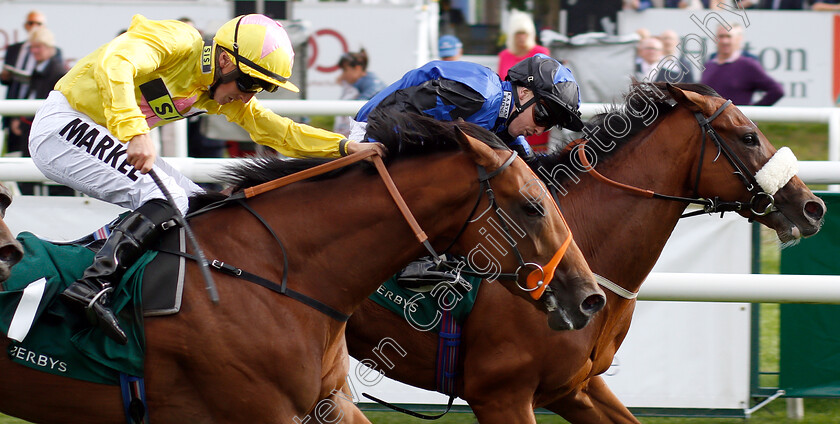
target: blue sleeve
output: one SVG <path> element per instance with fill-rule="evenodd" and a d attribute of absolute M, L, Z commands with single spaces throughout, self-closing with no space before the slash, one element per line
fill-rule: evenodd
<path fill-rule="evenodd" d="M 412 70 L 404 74 L 402 78 L 379 92 L 374 96 L 360 109 L 355 118 L 356 122 L 367 122 L 367 118 L 372 110 L 384 99 L 398 90 L 420 84 L 429 80 L 438 78 L 439 76 L 434 67 L 429 66 L 433 62 L 422 67 Z"/>
<path fill-rule="evenodd" d="M 459 82 L 474 90 L 485 99 L 489 99 L 497 97 L 501 91 L 501 80 L 495 72 L 484 66 L 475 63 L 460 61 L 432 61 L 419 68 L 408 72 L 399 80 L 378 93 L 360 109 L 355 118 L 357 122 L 366 122 L 371 111 L 383 100 L 398 90 L 419 85 L 431 80 L 444 79 Z M 498 103 L 495 110 L 498 111 Z"/>

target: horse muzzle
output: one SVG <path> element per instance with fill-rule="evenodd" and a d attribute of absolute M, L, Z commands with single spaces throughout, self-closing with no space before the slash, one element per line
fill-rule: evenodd
<path fill-rule="evenodd" d="M 590 321 L 594 315 L 602 309 L 606 303 L 606 298 L 603 292 L 598 291 L 587 294 L 581 302 L 569 302 L 567 298 L 565 302 L 558 301 L 554 291 L 549 291 L 545 293 L 544 300 L 548 313 L 548 324 L 551 329 L 555 331 L 576 330 L 584 328 Z"/>

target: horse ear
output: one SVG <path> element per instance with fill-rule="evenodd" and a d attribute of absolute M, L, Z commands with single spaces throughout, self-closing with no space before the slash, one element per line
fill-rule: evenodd
<path fill-rule="evenodd" d="M 706 101 L 705 97 L 695 92 L 684 90 L 669 83 L 668 82 L 667 88 L 673 99 L 693 112 L 703 112 L 704 106 L 706 105 Z"/>
<path fill-rule="evenodd" d="M 469 154 L 477 164 L 491 170 L 498 168 L 502 164 L 500 158 L 495 153 L 491 147 L 475 138 L 467 135 L 460 127 L 454 126 L 456 133 L 458 142 L 462 150 Z"/>

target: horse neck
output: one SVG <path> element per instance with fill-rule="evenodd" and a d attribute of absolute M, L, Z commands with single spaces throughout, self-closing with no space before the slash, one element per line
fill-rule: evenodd
<path fill-rule="evenodd" d="M 576 241 L 594 272 L 607 278 L 628 290 L 636 292 L 654 265 L 684 210 L 685 204 L 680 202 L 647 198 L 622 191 L 581 173 L 579 183 L 573 185 L 561 200 L 562 210 L 567 217 Z M 654 127 L 645 130 L 614 153 L 612 157 L 596 167 L 598 171 L 615 181 L 663 194 L 685 197 L 692 197 L 693 171 L 698 159 L 700 146 L 699 134 L 694 118 L 682 108 L 671 113 Z M 685 134 L 691 134 L 690 139 L 685 140 Z"/>
<path fill-rule="evenodd" d="M 346 313 L 351 313 L 387 279 L 411 261 L 427 253 L 392 199 L 379 176 L 359 171 L 353 171 L 340 177 L 326 182 L 300 182 L 265 198 L 260 208 L 268 214 L 267 219 L 283 241 L 289 258 L 289 286 Z M 453 158 L 450 153 L 438 160 L 410 160 L 395 162 L 388 171 L 422 229 L 432 242 L 444 235 L 454 235 L 467 218 L 479 189 L 474 164 L 463 155 Z M 442 250 L 441 242 L 434 246 Z M 302 205 L 309 210 L 300 211 Z"/>

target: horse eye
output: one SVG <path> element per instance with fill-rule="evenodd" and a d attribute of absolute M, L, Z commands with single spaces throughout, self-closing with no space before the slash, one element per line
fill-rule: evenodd
<path fill-rule="evenodd" d="M 529 202 L 523 206 L 523 209 L 527 215 L 531 217 L 540 216 L 545 216 L 544 211 L 541 204 Z"/>
<path fill-rule="evenodd" d="M 759 140 L 759 139 L 756 133 L 749 133 L 745 135 L 744 135 L 742 139 L 743 142 L 748 145 L 753 146 L 758 144 Z"/>

